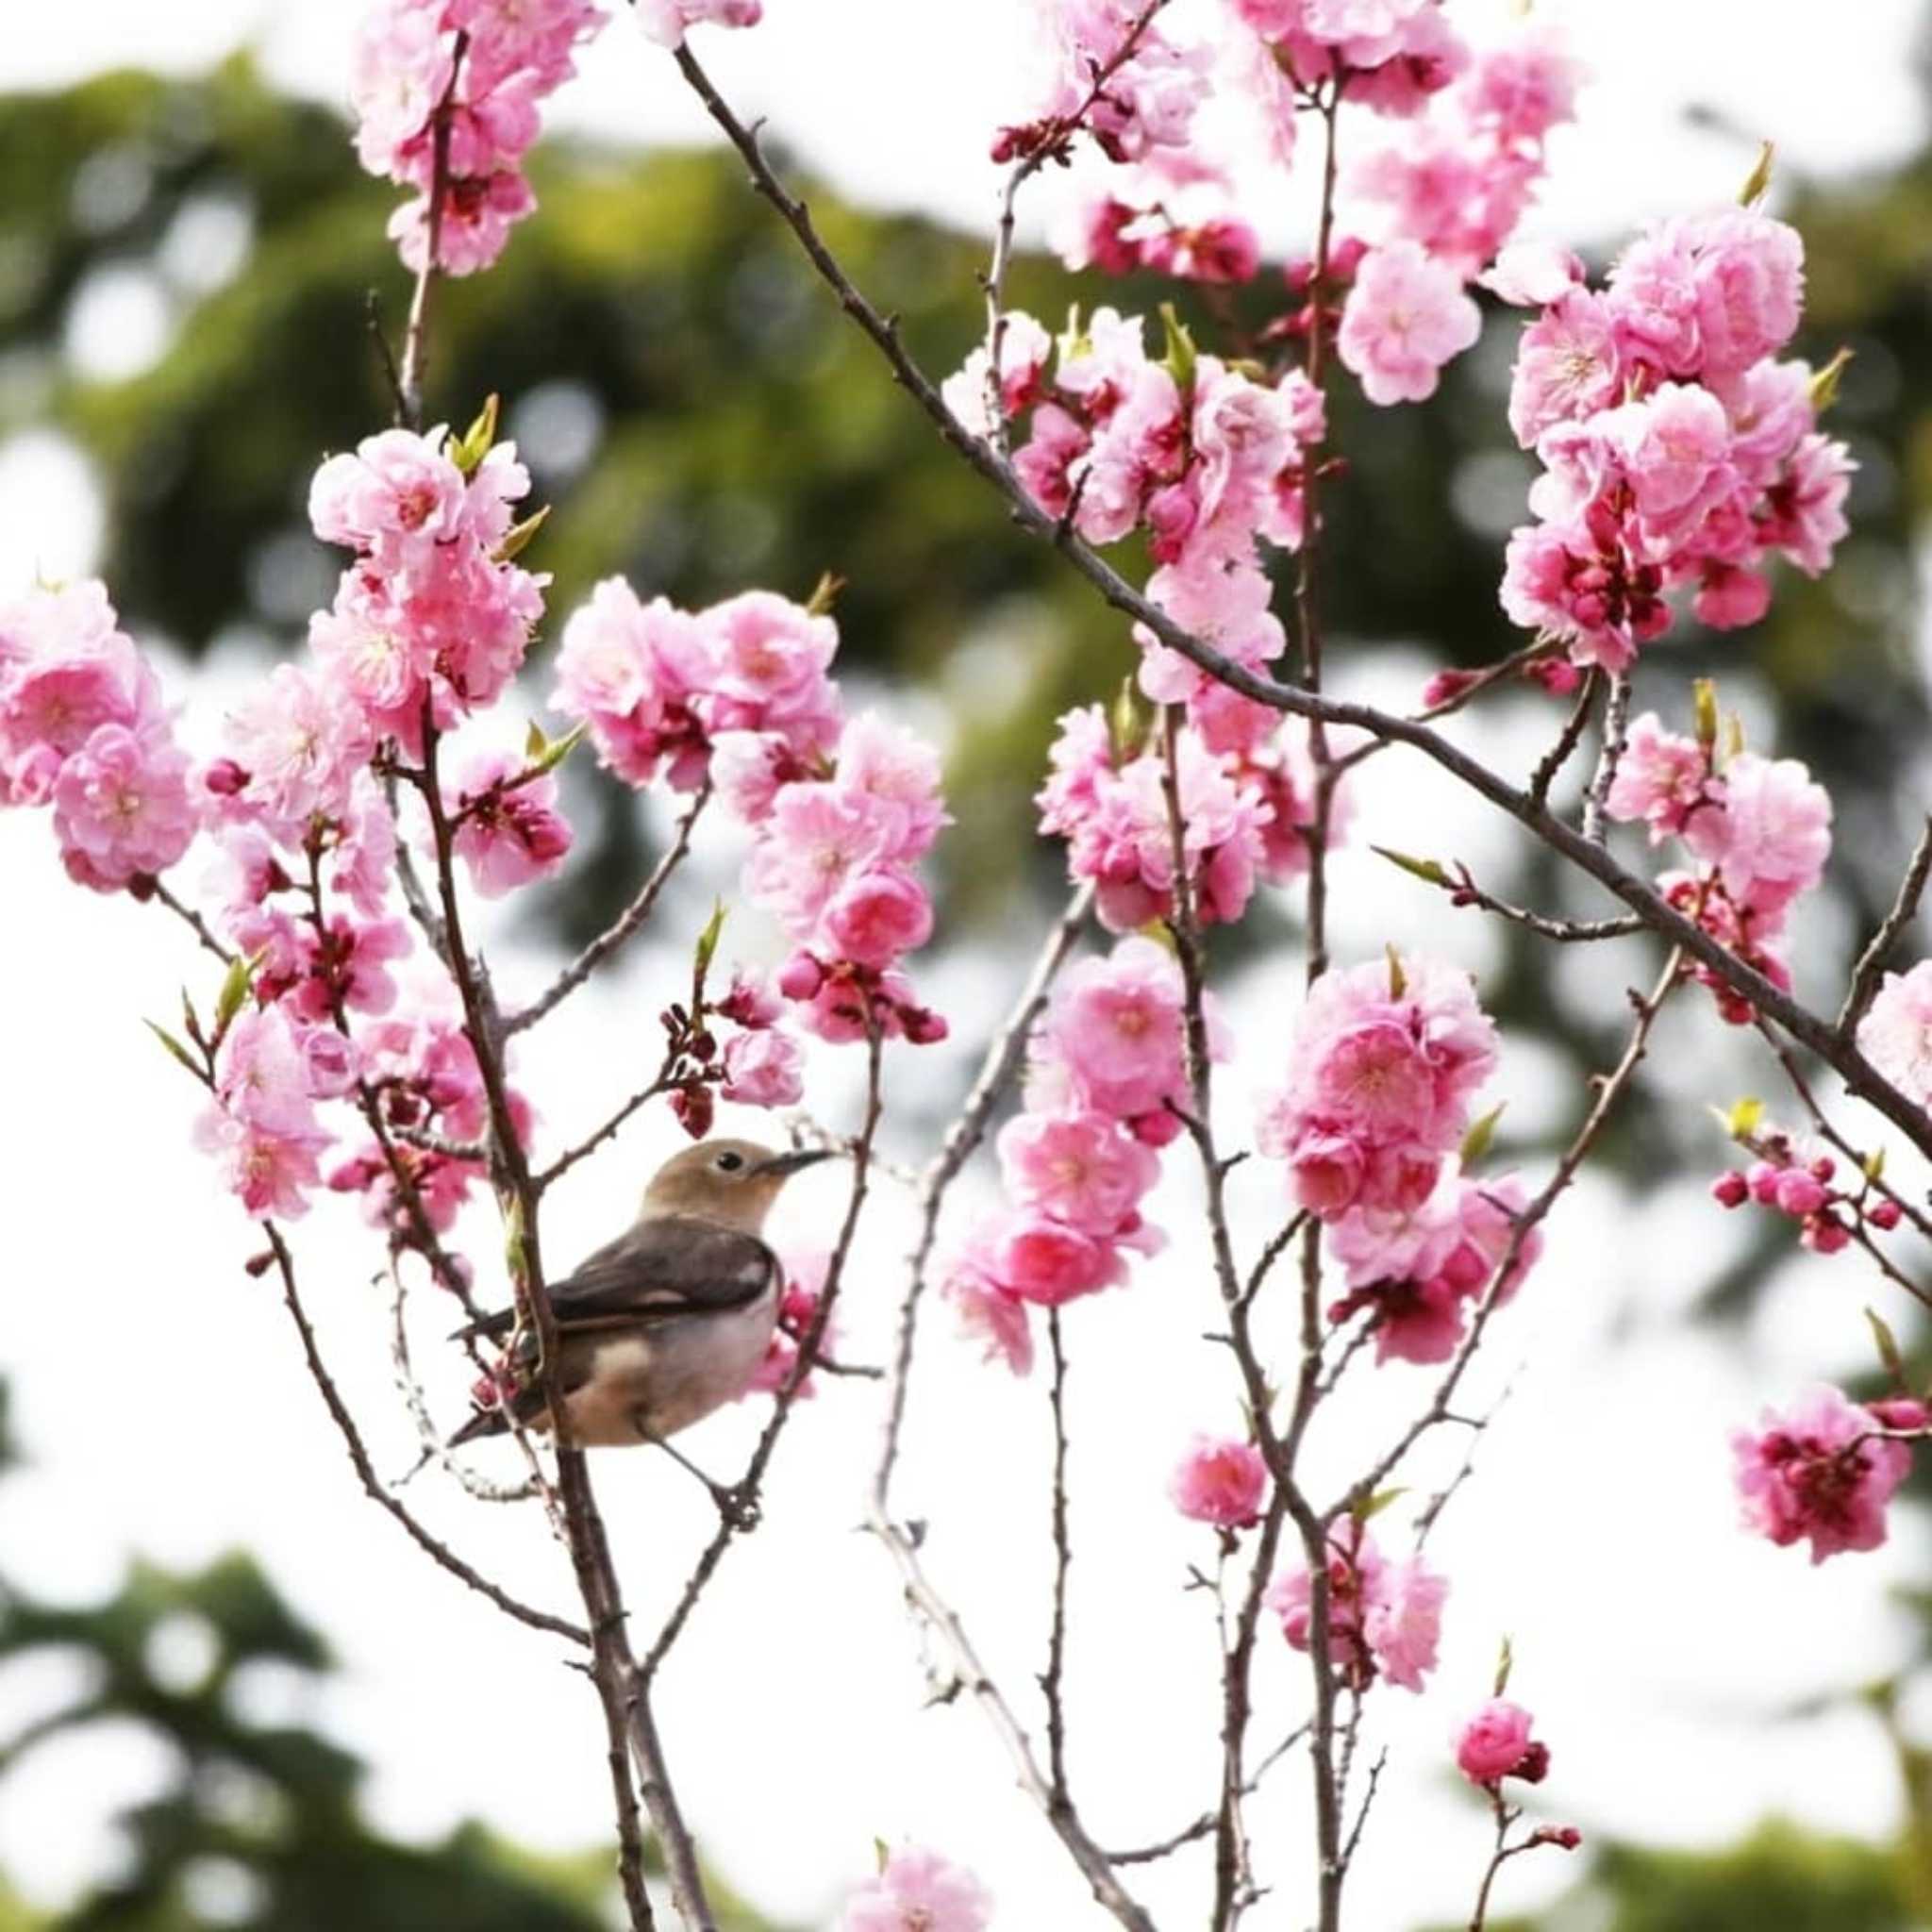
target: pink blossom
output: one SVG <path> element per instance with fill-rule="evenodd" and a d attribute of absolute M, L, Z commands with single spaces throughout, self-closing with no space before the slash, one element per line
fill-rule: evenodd
<path fill-rule="evenodd" d="M 1110 956 L 1083 960 L 1065 974 L 1035 1044 L 1045 1048 L 1048 1064 L 1063 1071 L 1068 1085 L 1082 1106 L 1120 1120 L 1136 1121 L 1165 1114 L 1167 1104 L 1186 1105 L 1186 1079 L 1183 1057 L 1181 974 L 1173 957 L 1148 939 L 1135 938 L 1121 941 Z"/>
<path fill-rule="evenodd" d="M 659 44 L 674 48 L 681 44 L 686 31 L 694 25 L 712 24 L 726 27 L 747 27 L 757 25 L 762 17 L 763 0 L 635 0 L 635 11 L 644 32 Z"/>
<path fill-rule="evenodd" d="M 1495 1028 L 1478 1008 L 1467 975 L 1435 961 L 1405 959 L 1398 969 L 1378 962 L 1325 974 L 1311 989 L 1290 1039 L 1290 1082 L 1264 1106 L 1259 1134 L 1262 1151 L 1289 1161 L 1301 1203 L 1328 1220 L 1352 1208 L 1413 1208 L 1433 1186 L 1441 1157 L 1456 1144 L 1468 1125 L 1469 1101 L 1495 1063 Z"/>
<path fill-rule="evenodd" d="M 793 938 L 808 943 L 841 890 L 874 869 L 891 842 L 895 824 L 889 810 L 866 794 L 851 791 L 835 783 L 820 781 L 784 786 L 775 795 L 769 819 L 744 870 L 747 890 L 758 903 L 773 913 Z"/>
<path fill-rule="evenodd" d="M 877 1875 L 865 1881 L 847 1898 L 839 1932 L 984 1932 L 991 1918 L 991 1899 L 974 1875 L 928 1850 L 906 1847 L 887 1855 Z"/>
<path fill-rule="evenodd" d="M 1647 824 L 1653 845 L 1682 832 L 1690 816 L 1707 796 L 1707 758 L 1694 740 L 1664 729 L 1656 712 L 1646 712 L 1630 724 L 1625 748 L 1606 801 L 1608 815 L 1621 822 L 1642 821 Z"/>
<path fill-rule="evenodd" d="M 1359 378 L 1368 400 L 1382 405 L 1424 399 L 1436 391 L 1441 366 L 1474 342 L 1480 329 L 1480 313 L 1452 269 L 1434 261 L 1412 241 L 1398 241 L 1370 252 L 1362 261 L 1344 305 L 1336 344 L 1341 360 Z"/>
<path fill-rule="evenodd" d="M 1582 76 L 1580 64 L 1569 54 L 1558 32 L 1541 21 L 1529 21 L 1504 42 L 1479 53 L 1458 91 L 1465 114 L 1473 126 L 1491 132 L 1507 146 L 1539 143 L 1557 126 L 1574 118 L 1575 92 Z"/>
<path fill-rule="evenodd" d="M 992 1274 L 1007 1292 L 1023 1301 L 1050 1307 L 1117 1284 L 1125 1278 L 1125 1266 L 1116 1247 L 1108 1239 L 1092 1237 L 1041 1213 L 1021 1213 L 1004 1226 L 995 1238 L 989 1259 Z"/>
<path fill-rule="evenodd" d="M 1715 861 L 1726 890 L 1738 905 L 1775 922 L 1793 900 L 1818 884 L 1830 850 L 1831 801 L 1824 789 L 1812 781 L 1805 765 L 1794 759 L 1773 760 L 1742 752 L 1729 761 L 1723 774 L 1723 810 L 1691 814 L 1686 827 L 1686 841 L 1703 858 Z"/>
<path fill-rule="evenodd" d="M 1258 1522 L 1268 1481 L 1267 1464 L 1257 1449 L 1247 1441 L 1197 1434 L 1170 1480 L 1170 1494 L 1175 1507 L 1188 1518 L 1226 1529 L 1248 1527 Z"/>
<path fill-rule="evenodd" d="M 323 1132 L 287 1133 L 256 1125 L 211 1107 L 197 1120 L 193 1135 L 196 1147 L 214 1158 L 225 1184 L 253 1218 L 296 1219 L 307 1211 L 308 1191 L 321 1181 L 318 1155 L 330 1138 Z"/>
<path fill-rule="evenodd" d="M 950 1259 L 941 1280 L 941 1294 L 955 1307 L 960 1336 L 981 1343 L 984 1361 L 1001 1360 L 1017 1377 L 1030 1374 L 1035 1353 L 1026 1304 L 1005 1290 L 994 1272 L 989 1229 L 981 1228 Z"/>
<path fill-rule="evenodd" d="M 103 586 L 92 580 L 57 589 L 38 587 L 0 611 L 0 638 L 8 641 L 0 652 L 0 802 L 43 803 L 61 761 L 79 750 L 98 728 L 108 724 L 136 729 L 148 718 L 158 718 L 158 695 L 155 677 L 132 641 L 121 632 Z"/>
<path fill-rule="evenodd" d="M 1849 528 L 1843 510 L 1855 464 L 1844 444 L 1813 433 L 1801 440 L 1785 476 L 1766 494 L 1769 512 L 1760 533 L 1807 575 L 1819 575 L 1828 567 L 1833 551 Z"/>
<path fill-rule="evenodd" d="M 456 795 L 444 805 L 457 826 L 452 846 L 470 871 L 475 889 L 485 897 L 495 897 L 556 872 L 572 847 L 573 833 L 569 823 L 557 808 L 558 784 L 553 773 L 526 779 L 523 760 L 499 752 L 482 752 L 469 758 Z"/>
<path fill-rule="evenodd" d="M 1857 1030 L 1859 1048 L 1885 1077 L 1920 1107 L 1932 1108 L 1932 961 L 1920 961 L 1904 974 L 1888 973 Z"/>
<path fill-rule="evenodd" d="M 1001 418 L 1013 418 L 1039 397 L 1043 370 L 1052 353 L 1052 338 L 1039 322 L 1022 310 L 1006 310 L 1000 333 L 1000 375 L 996 392 Z M 941 387 L 942 397 L 955 418 L 973 434 L 984 438 L 992 434 L 991 358 L 984 344 L 972 351 L 963 366 Z"/>
<path fill-rule="evenodd" d="M 910 731 L 867 711 L 848 721 L 839 737 L 835 759 L 840 787 L 880 803 L 885 832 L 884 857 L 905 864 L 926 855 L 941 827 L 950 822 L 941 798 L 941 762 L 936 749 Z"/>
<path fill-rule="evenodd" d="M 445 431 L 439 429 L 426 435 L 393 428 L 363 440 L 353 455 L 340 455 L 324 461 L 311 482 L 308 509 L 311 525 L 320 540 L 399 563 L 457 534 L 462 523 L 466 496 L 464 477 L 444 451 Z"/>
<path fill-rule="evenodd" d="M 1874 1411 L 1851 1403 L 1837 1389 L 1819 1384 L 1784 1415 L 1766 1410 L 1757 1432 L 1740 1430 L 1731 1438 L 1743 1525 L 1781 1546 L 1808 1539 L 1814 1564 L 1839 1552 L 1874 1550 L 1886 1541 L 1885 1507 L 1910 1469 L 1909 1446 L 1874 1434 L 1887 1425 Z"/>
<path fill-rule="evenodd" d="M 100 891 L 115 891 L 137 876 L 162 873 L 184 855 L 195 833 L 196 816 L 188 787 L 188 760 L 158 724 L 138 733 L 115 723 L 99 725 L 60 768 L 53 788 L 55 827 L 68 873 L 78 882 Z"/>
<path fill-rule="evenodd" d="M 1349 1685 L 1364 1690 L 1379 1674 L 1402 1688 L 1420 1692 L 1425 1674 L 1435 1666 L 1441 1608 L 1448 1584 L 1417 1558 L 1392 1564 L 1382 1554 L 1365 1527 L 1350 1522 L 1330 1530 L 1328 1574 L 1330 1654 Z M 1311 1635 L 1312 1590 L 1307 1566 L 1297 1564 L 1280 1574 L 1269 1587 L 1265 1601 L 1282 1620 L 1284 1634 L 1292 1648 L 1307 1650 Z"/>
<path fill-rule="evenodd" d="M 309 1038 L 332 1033 L 329 1028 L 297 1028 L 280 1008 L 244 1008 L 230 1025 L 218 1058 L 216 1094 L 223 1108 L 237 1119 L 264 1129 L 301 1137 L 316 1125 L 310 1089 L 311 1057 L 306 1044 Z"/>
<path fill-rule="evenodd" d="M 667 768 L 669 782 L 680 790 L 693 790 L 704 776 L 709 735 L 693 708 L 694 696 L 710 686 L 710 641 L 696 621 L 658 597 L 647 608 L 622 578 L 608 578 L 597 584 L 589 600 L 567 621 L 557 658 L 557 685 L 550 701 L 554 710 L 589 724 L 602 763 L 628 783 L 642 786 Z"/>
<path fill-rule="evenodd" d="M 1006 1124 L 997 1142 L 1007 1197 L 1024 1208 L 1043 1212 L 1083 1232 L 1103 1238 L 1122 1233 L 1138 1218 L 1138 1205 L 1158 1176 L 1158 1162 L 1153 1153 L 1107 1116 L 1094 1113 L 1043 1115 L 1027 1112 Z"/>
<path fill-rule="evenodd" d="M 1497 1696 L 1488 1701 L 1463 1724 L 1456 1743 L 1456 1760 L 1464 1776 L 1478 1786 L 1492 1786 L 1515 1773 L 1531 1754 L 1532 1716 L 1520 1706 Z"/>
<path fill-rule="evenodd" d="M 838 628 L 829 617 L 811 613 L 786 599 L 766 591 L 748 591 L 707 609 L 697 618 L 708 648 L 708 667 L 703 709 L 711 730 L 779 731 L 797 753 L 828 748 L 838 733 L 838 703 L 825 674 L 838 646 Z"/>
<path fill-rule="evenodd" d="M 1522 445 L 1532 448 L 1544 431 L 1559 422 L 1583 420 L 1610 404 L 1617 393 L 1622 369 L 1615 312 L 1605 297 L 1574 286 L 1561 291 L 1544 313 L 1524 330 L 1512 379 L 1508 419 Z"/>
<path fill-rule="evenodd" d="M 722 1058 L 725 1076 L 720 1090 L 722 1098 L 734 1103 L 767 1108 L 795 1106 L 803 1096 L 800 1047 L 791 1035 L 775 1028 L 736 1033 L 725 1043 Z"/>
<path fill-rule="evenodd" d="M 284 844 L 300 845 L 315 817 L 337 818 L 346 811 L 352 784 L 373 751 L 373 738 L 363 710 L 342 688 L 296 665 L 282 664 L 228 717 L 225 738 L 225 776 L 212 804 L 220 819 L 252 818 Z"/>

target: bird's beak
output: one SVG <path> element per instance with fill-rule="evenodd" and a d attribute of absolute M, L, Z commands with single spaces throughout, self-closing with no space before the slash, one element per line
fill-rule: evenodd
<path fill-rule="evenodd" d="M 831 1157 L 834 1150 L 824 1148 L 802 1148 L 773 1156 L 759 1163 L 753 1172 L 761 1176 L 787 1177 Z"/>

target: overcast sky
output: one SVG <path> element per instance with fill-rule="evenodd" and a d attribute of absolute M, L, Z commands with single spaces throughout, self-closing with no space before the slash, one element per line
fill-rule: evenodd
<path fill-rule="evenodd" d="M 431 1832 L 475 1812 L 527 1841 L 575 1848 L 607 1829 L 591 1699 L 545 1641 L 507 1624 L 428 1567 L 356 1491 L 269 1286 L 242 1275 L 250 1233 L 185 1141 L 195 1095 L 138 1026 L 207 974 L 156 913 L 68 888 L 40 817 L 0 818 L 10 933 L 1 1168 L 12 1192 L 1 1356 L 35 1468 L 0 1491 L 5 1569 L 48 1592 L 106 1591 L 134 1551 L 177 1565 L 246 1545 L 340 1646 L 347 1674 L 317 1714 L 375 1763 L 374 1808 L 389 1829 Z M 1441 1775 L 1454 1720 L 1481 1695 L 1503 1630 L 1557 1764 L 1541 1797 L 1556 1816 L 1658 1842 L 1707 1842 L 1778 1808 L 1831 1828 L 1885 1833 L 1898 1804 L 1883 1743 L 1853 1711 L 1763 1729 L 1768 1710 L 1870 1674 L 1904 1638 L 1883 1591 L 1917 1572 L 1919 1542 L 1816 1570 L 1734 1531 L 1724 1432 L 1808 1376 L 1859 1364 L 1840 1272 L 1794 1261 L 1742 1339 L 1688 1336 L 1674 1321 L 1737 1230 L 1704 1206 L 1695 1181 L 1634 1216 L 1587 1184 L 1561 1213 L 1537 1279 L 1499 1328 L 1487 1392 L 1514 1389 L 1432 1549 L 1454 1580 L 1442 1668 L 1427 1698 L 1377 1694 L 1399 1756 L 1357 1886 L 1364 1929 L 1465 1912 L 1484 1854 L 1481 1811 Z M 851 1529 L 877 1418 L 869 1388 L 839 1383 L 800 1414 L 759 1533 L 733 1554 L 672 1673 L 663 1718 L 691 1811 L 725 1872 L 769 1909 L 818 1924 L 880 1837 L 928 1840 L 985 1872 L 1010 1932 L 1096 1922 L 966 1704 L 925 1711 L 918 1649 L 881 1555 Z M 1209 1622 L 1178 1583 L 1207 1541 L 1171 1517 L 1160 1486 L 1188 1428 L 1234 1422 L 1232 1383 L 1200 1334 L 1199 1255 L 1185 1241 L 1131 1287 L 1072 1310 L 1075 1474 L 1097 1499 L 1075 1523 L 1074 1774 L 1109 1840 L 1160 1836 L 1199 1810 L 1211 1785 Z M 1555 232 L 1593 237 L 1733 192 L 1761 136 L 1802 167 L 1849 169 L 1895 159 L 1920 133 L 1903 58 L 1917 6 L 1874 0 L 1833 16 L 1730 0 L 1556 5 L 1601 79 L 1558 145 L 1545 219 Z M 851 192 L 976 220 L 987 207 L 986 131 L 1013 109 L 1007 51 L 1022 0 L 772 0 L 766 26 L 706 44 L 723 83 Z M 904 1498 L 935 1524 L 931 1557 L 1021 1699 L 1041 1655 L 1043 1393 L 978 1368 L 935 1322 Z M 193 69 L 253 38 L 285 83 L 339 98 L 351 7 L 89 0 L 8 45 L 5 79 L 53 86 L 116 60 Z M 1492 952 L 1484 928 L 1389 886 L 1365 841 L 1412 842 L 1415 825 L 1477 864 L 1504 837 L 1435 774 L 1387 758 L 1368 767 L 1360 843 L 1341 867 L 1341 951 L 1424 944 L 1479 971 Z M 47 1900 L 67 1894 L 113 1855 L 103 1820 L 154 1774 L 126 1739 L 61 1746 L 0 1806 L 0 1863 Z M 559 1139 L 607 1107 L 646 1056 L 677 941 L 583 994 L 533 1039 L 520 1073 Z M 332 1202 L 299 1230 L 308 1299 L 387 1472 L 410 1461 L 366 1241 Z M 600 1461 L 619 1557 L 643 1625 L 681 1575 L 708 1508 L 685 1477 L 649 1457 Z M 95 546 L 86 479 L 42 441 L 0 448 L 0 572 L 88 568 Z M 621 21 L 556 109 L 559 124 L 679 142 L 707 136 L 657 56 Z M 524 1592 L 566 1607 L 568 1574 L 531 1511 L 482 1509 L 424 1477 L 413 1495 L 425 1514 Z M 551 1251 L 565 1260 L 616 1226 L 672 1133 L 656 1120 L 558 1191 Z M 852 1352 L 877 1357 L 896 1291 L 900 1239 L 889 1206 L 850 1280 Z M 1280 986 L 1268 977 L 1231 993 L 1243 1060 L 1224 1092 L 1236 1134 L 1279 1038 Z M 1306 1798 L 1292 1768 L 1255 1807 L 1257 1836 L 1291 1885 L 1257 1924 L 1294 1925 Z M 1695 1053 L 1662 1051 L 1652 1065 L 1690 1107 L 1745 1083 L 1699 1015 Z M 1576 1109 L 1541 1055 L 1512 1047 L 1496 1086 L 1524 1128 Z M 1331 1474 L 1419 1397 L 1421 1371 L 1382 1375 L 1355 1439 L 1329 1445 Z M 1567 993 L 1602 1005 L 1642 968 L 1641 946 L 1616 959 L 1557 961 Z M 950 968 L 956 1010 L 992 1010 L 1019 975 L 1009 956 Z M 204 731 L 250 666 L 170 675 Z M 713 1470 L 733 1469 L 758 1419 L 740 1411 L 690 1439 Z M 838 1177 L 821 1173 L 786 1204 L 780 1234 L 798 1237 L 836 1207 Z M 1238 1176 L 1243 1239 L 1260 1239 L 1275 1205 L 1258 1162 Z M 721 851 L 665 914 L 682 935 L 732 869 Z M 1556 1857 L 1511 1867 L 1506 1908 L 1547 1895 L 1565 1876 Z M 437 1358 L 435 1307 L 418 1322 L 441 1411 L 460 1410 L 463 1375 Z M 0 1674 L 0 1731 L 58 1687 Z M 504 938 L 502 972 L 511 987 L 538 985 L 551 961 Z M 814 1107 L 849 1119 L 847 1068 L 821 1059 Z M 1155 1217 L 1182 1227 L 1191 1191 L 1174 1158 Z M 1273 1655 L 1266 1679 L 1285 1728 L 1300 1678 Z M 1715 105 L 1736 134 L 1686 130 L 1691 98 Z M 733 944 L 771 945 L 749 921 Z"/>

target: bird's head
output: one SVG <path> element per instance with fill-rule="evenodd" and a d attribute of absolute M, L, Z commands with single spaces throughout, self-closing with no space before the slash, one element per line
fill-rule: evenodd
<path fill-rule="evenodd" d="M 779 1152 L 746 1140 L 718 1137 L 683 1149 L 661 1166 L 646 1189 L 641 1210 L 647 1216 L 678 1214 L 714 1222 L 757 1233 L 779 1191 L 792 1174 L 828 1157 L 829 1150 L 811 1148 Z"/>

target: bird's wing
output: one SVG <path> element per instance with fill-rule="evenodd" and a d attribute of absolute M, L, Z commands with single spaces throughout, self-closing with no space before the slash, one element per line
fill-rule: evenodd
<path fill-rule="evenodd" d="M 572 1274 L 550 1286 L 550 1300 L 560 1334 L 642 1325 L 686 1314 L 724 1312 L 754 1303 L 775 1284 L 780 1268 L 774 1251 L 755 1236 L 690 1217 L 663 1216 L 642 1221 L 587 1258 Z M 513 1311 L 504 1310 L 460 1332 L 490 1335 L 506 1332 L 513 1324 Z"/>

